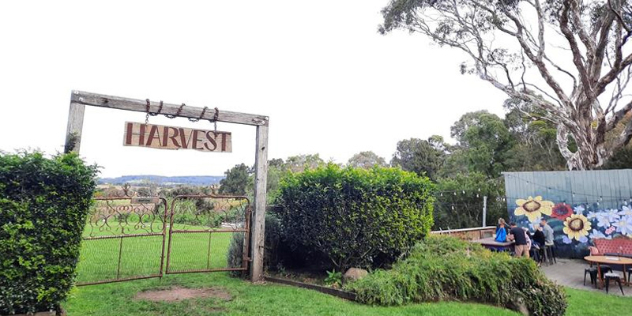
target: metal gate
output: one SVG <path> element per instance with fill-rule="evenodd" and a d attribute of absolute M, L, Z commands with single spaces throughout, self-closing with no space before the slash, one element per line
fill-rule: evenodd
<path fill-rule="evenodd" d="M 80 259 L 77 269 L 77 285 L 88 285 L 158 277 L 168 274 L 199 272 L 230 271 L 244 271 L 248 270 L 251 208 L 248 198 L 239 196 L 193 195 L 182 195 L 174 198 L 169 209 L 165 198 L 151 197 L 147 198 L 127 197 L 118 197 L 96 198 L 90 213 L 84 233 Z M 241 258 L 233 261 L 233 265 L 228 266 L 227 255 L 232 243 L 242 248 Z"/>
<path fill-rule="evenodd" d="M 163 261 L 165 250 L 167 209 L 167 202 L 164 198 L 106 197 L 95 199 L 95 203 L 91 209 L 83 235 L 83 241 L 80 259 L 77 269 L 77 285 L 87 285 L 157 277 L 161 277 L 163 273 Z"/>
<path fill-rule="evenodd" d="M 192 195 L 176 196 L 171 205 L 170 221 L 168 236 L 168 246 L 165 271 L 167 274 L 223 271 L 244 271 L 248 270 L 251 208 L 249 200 L 242 196 Z M 234 261 L 232 266 L 228 266 L 227 255 L 231 247 L 242 247 L 241 257 Z"/>

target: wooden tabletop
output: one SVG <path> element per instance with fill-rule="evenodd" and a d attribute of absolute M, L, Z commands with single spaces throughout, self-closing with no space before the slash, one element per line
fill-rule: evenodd
<path fill-rule="evenodd" d="M 586 256 L 584 259 L 587 261 L 595 263 L 608 264 L 614 264 L 631 265 L 632 263 L 632 259 L 623 257 L 609 256 Z"/>
<path fill-rule="evenodd" d="M 494 237 L 490 237 L 486 238 L 475 240 L 470 241 L 474 243 L 479 243 L 483 245 L 494 246 L 505 247 L 510 246 L 514 244 L 512 241 L 501 242 L 495 241 Z"/>

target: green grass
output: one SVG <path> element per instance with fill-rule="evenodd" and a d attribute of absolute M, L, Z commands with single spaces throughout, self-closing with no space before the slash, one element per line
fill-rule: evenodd
<path fill-rule="evenodd" d="M 620 316 L 632 314 L 632 298 L 617 296 L 600 292 L 588 291 L 566 288 L 569 303 L 566 315 L 573 316 L 597 316 L 618 315 Z"/>
<path fill-rule="evenodd" d="M 70 316 L 81 315 L 107 316 L 134 315 L 144 316 L 167 315 L 330 315 L 519 315 L 506 309 L 472 303 L 446 302 L 415 304 L 398 307 L 375 307 L 363 305 L 309 290 L 275 284 L 253 285 L 246 281 L 229 277 L 225 272 L 165 275 L 162 279 L 152 279 L 78 287 L 73 290 L 69 299 L 63 305 Z M 629 314 L 632 307 L 632 299 L 586 291 L 567 289 L 569 304 L 567 315 L 573 316 L 586 315 L 604 316 Z M 109 261 L 118 259 L 118 238 L 84 243 L 79 266 L 79 280 L 87 281 L 116 274 L 116 265 Z M 124 239 L 121 269 L 122 277 L 132 275 L 140 271 L 158 271 L 160 247 L 162 243 L 160 236 Z M 137 300 L 133 296 L 142 291 L 168 288 L 175 286 L 192 288 L 211 287 L 221 288 L 232 294 L 233 300 L 225 301 L 212 298 L 189 300 L 171 303 L 160 303 Z M 178 234 L 173 239 L 174 255 L 173 267 L 180 269 L 194 269 L 207 267 L 208 234 Z M 227 233 L 212 234 L 210 267 L 226 267 L 226 254 L 231 234 Z"/>
<path fill-rule="evenodd" d="M 351 302 L 313 291 L 286 286 L 270 284 L 262 285 L 253 285 L 246 281 L 228 277 L 226 273 L 202 273 L 198 274 L 169 275 L 161 280 L 155 279 L 81 287 L 76 289 L 67 303 L 63 305 L 70 315 L 94 315 L 105 316 L 136 315 L 142 316 L 157 315 L 318 315 L 490 315 L 518 315 L 510 311 L 485 305 L 446 302 L 410 305 L 402 307 L 372 307 Z M 225 289 L 234 297 L 228 302 L 210 298 L 185 301 L 174 303 L 159 303 L 134 300 L 134 295 L 143 290 L 166 288 L 172 286 L 178 286 L 195 288 L 202 287 L 217 287 Z"/>
<path fill-rule="evenodd" d="M 77 282 L 83 283 L 139 276 L 157 275 L 160 270 L 162 247 L 162 235 L 125 238 L 117 238 L 84 240 L 77 269 L 78 273 Z M 172 249 L 169 264 L 170 271 L 179 271 L 221 268 L 226 267 L 226 254 L 232 233 L 176 233 L 172 235 Z M 92 236 L 104 236 L 113 235 L 109 232 L 96 232 Z M 139 229 L 126 232 L 128 234 L 138 234 L 147 232 Z M 165 240 L 165 270 L 168 245 L 168 238 Z M 183 225 L 175 224 L 173 229 L 181 229 Z M 201 227 L 195 227 L 187 226 L 188 229 L 204 229 Z M 119 254 L 121 259 L 120 267 L 118 263 Z M 111 226 L 116 227 L 117 223 L 113 222 Z"/>

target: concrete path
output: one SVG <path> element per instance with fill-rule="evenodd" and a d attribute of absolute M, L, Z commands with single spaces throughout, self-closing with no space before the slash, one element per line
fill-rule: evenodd
<path fill-rule="evenodd" d="M 599 291 L 605 293 L 605 287 L 601 290 L 594 287 L 594 285 L 590 284 L 590 277 L 586 275 L 586 285 L 583 284 L 584 276 L 584 269 L 590 266 L 583 260 L 558 259 L 556 264 L 550 265 L 542 265 L 541 269 L 547 277 L 561 285 L 577 289 L 593 291 Z M 617 295 L 621 296 L 621 292 L 618 286 L 615 282 L 610 282 L 609 295 Z M 625 296 L 632 298 L 632 287 L 630 286 L 623 285 Z M 622 277 L 621 271 L 614 271 L 620 274 Z"/>

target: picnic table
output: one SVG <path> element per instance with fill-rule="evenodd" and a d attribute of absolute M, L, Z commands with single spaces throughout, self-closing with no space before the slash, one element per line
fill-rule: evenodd
<path fill-rule="evenodd" d="M 601 264 L 617 265 L 623 265 L 623 276 L 624 284 L 629 285 L 630 280 L 627 280 L 626 275 L 626 266 L 632 265 L 632 259 L 623 257 L 601 256 L 587 256 L 583 258 L 591 264 L 595 263 L 597 264 L 598 272 L 597 274 L 599 279 L 599 288 L 602 288 L 604 285 L 604 280 L 602 276 L 601 269 Z"/>
<path fill-rule="evenodd" d="M 499 242 L 494 239 L 494 237 L 487 237 L 489 238 L 484 238 L 476 240 L 472 240 L 471 242 L 480 244 L 486 248 L 497 251 L 512 251 L 514 247 L 514 241 Z"/>

